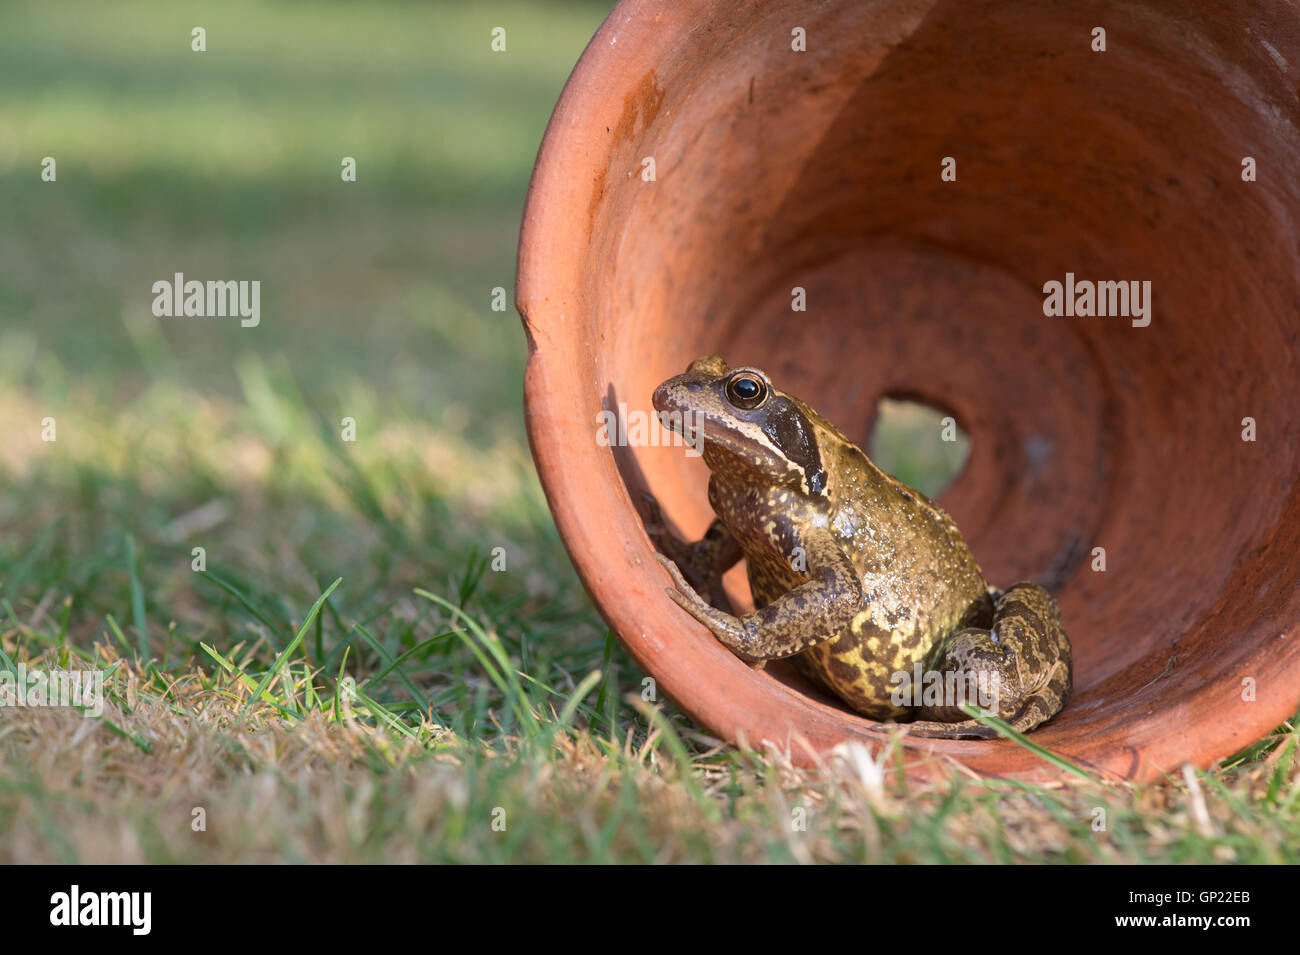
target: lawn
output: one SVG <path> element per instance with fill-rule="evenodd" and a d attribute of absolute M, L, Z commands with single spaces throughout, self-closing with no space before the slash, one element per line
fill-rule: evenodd
<path fill-rule="evenodd" d="M 793 768 L 783 753 L 727 748 L 665 702 L 641 699 L 641 675 L 606 628 L 571 570 L 541 494 L 523 436 L 521 394 L 525 343 L 511 299 L 519 216 L 536 148 L 564 81 L 609 3 L 85 3 L 5 3 L 0 31 L 0 668 L 103 668 L 109 700 L 98 717 L 57 708 L 0 708 L 0 862 L 306 862 L 1300 861 L 1300 763 L 1293 725 L 1208 773 L 1189 770 L 1143 787 L 1077 781 L 1044 788 L 954 774 L 922 784 L 899 773 L 893 750 L 844 749 L 814 771 Z M 261 322 L 156 318 L 151 285 L 176 274 L 261 281 Z M 894 434 L 879 443 L 904 478 L 935 485 L 960 462 L 928 456 Z M 507 51 L 491 51 L 491 29 L 506 27 Z M 205 27 L 207 51 L 191 51 L 192 27 Z M 356 158 L 357 181 L 341 180 L 343 156 Z M 56 181 L 41 181 L 42 158 L 56 159 Z M 897 428 L 930 427 L 904 409 Z"/>

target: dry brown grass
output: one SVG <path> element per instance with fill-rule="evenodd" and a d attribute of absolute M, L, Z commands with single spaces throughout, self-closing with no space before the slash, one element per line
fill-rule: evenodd
<path fill-rule="evenodd" d="M 1295 861 L 1300 774 L 1294 737 L 1265 757 L 1229 771 L 1195 774 L 1141 787 L 1075 783 L 1041 787 L 979 781 L 957 770 L 946 782 L 908 783 L 892 759 L 859 746 L 841 750 L 816 771 L 796 770 L 782 754 L 729 751 L 659 712 L 628 708 L 621 739 L 601 738 L 587 728 L 559 728 L 551 709 L 532 739 L 509 735 L 491 747 L 422 720 L 412 736 L 396 733 L 350 707 L 325 704 L 292 721 L 267 702 L 248 705 L 251 689 L 242 677 L 197 669 L 175 678 L 139 671 L 102 642 L 97 649 L 103 665 L 117 664 L 105 717 L 120 730 L 68 710 L 9 708 L 0 717 L 1 862 L 190 862 L 653 861 L 659 862 L 1194 861 Z M 305 693 L 305 668 L 294 687 L 279 677 L 269 688 L 276 700 Z M 206 810 L 206 831 L 192 830 L 193 812 Z M 48 667 L 61 661 L 53 654 L 27 662 Z M 497 809 L 504 809 L 505 830 L 492 828 Z M 1099 810 L 1106 812 L 1106 829 L 1092 829 Z"/>

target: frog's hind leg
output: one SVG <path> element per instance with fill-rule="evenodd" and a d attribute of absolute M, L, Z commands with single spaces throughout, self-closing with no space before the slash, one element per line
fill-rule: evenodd
<path fill-rule="evenodd" d="M 1008 589 L 997 601 L 992 629 L 967 628 L 952 635 L 933 652 L 928 670 L 964 679 L 945 679 L 945 686 L 962 684 L 979 690 L 974 702 L 984 704 L 1015 730 L 1026 733 L 1055 716 L 1068 703 L 1072 686 L 1071 649 L 1054 599 L 1040 586 L 1025 581 Z M 967 716 L 947 698 L 944 705 L 920 706 L 917 721 L 908 725 L 911 736 L 955 738 L 989 738 L 997 735 L 996 731 Z"/>

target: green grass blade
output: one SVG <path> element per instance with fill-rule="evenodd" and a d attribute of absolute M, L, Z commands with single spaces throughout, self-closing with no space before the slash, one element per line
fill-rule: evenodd
<path fill-rule="evenodd" d="M 367 628 L 358 622 L 354 628 L 377 654 L 386 665 L 384 669 L 364 682 L 366 686 L 373 686 L 385 675 L 395 670 L 398 677 L 412 697 L 426 711 L 429 707 L 429 702 L 426 696 L 399 666 L 400 661 L 419 648 L 414 648 L 399 658 L 395 658 Z"/>
<path fill-rule="evenodd" d="M 148 631 L 143 590 L 139 576 L 133 535 L 128 533 L 125 537 L 125 546 L 127 567 L 130 580 L 130 589 L 133 623 L 136 631 L 141 661 L 147 661 L 150 657 L 148 639 Z"/>
<path fill-rule="evenodd" d="M 342 581 L 341 577 L 336 579 L 319 597 L 287 647 L 279 653 L 276 659 L 263 678 L 252 697 L 246 702 L 243 712 L 245 716 L 255 700 L 260 697 L 304 638 L 324 603 Z"/>
<path fill-rule="evenodd" d="M 601 680 L 602 674 L 600 670 L 593 670 L 580 682 L 561 710 L 558 721 L 562 727 L 568 727 L 578 707 L 584 699 Z"/>
<path fill-rule="evenodd" d="M 284 625 L 271 620 L 258 608 L 237 588 L 233 584 L 214 572 L 208 571 L 203 576 L 234 597 L 243 607 L 268 628 L 268 632 L 272 634 L 279 632 Z"/>
<path fill-rule="evenodd" d="M 116 639 L 121 643 L 127 654 L 133 653 L 133 649 L 114 618 L 111 614 L 107 614 L 105 618 L 107 624 Z"/>
<path fill-rule="evenodd" d="M 983 724 L 992 728 L 1004 737 L 1009 739 L 1060 769 L 1090 783 L 1098 783 L 1097 779 L 1081 768 L 1029 739 L 1002 720 L 986 711 L 968 703 L 964 703 L 959 706 L 967 715 L 978 720 Z"/>
<path fill-rule="evenodd" d="M 460 635 L 504 695 L 519 721 L 521 729 L 534 733 L 540 729 L 540 724 L 533 710 L 517 672 L 498 640 L 490 636 L 478 622 L 461 608 L 441 597 L 418 588 L 416 594 L 436 603 L 453 616 L 464 621 L 470 633 Z M 488 665 L 487 655 L 493 658 L 495 666 Z"/>

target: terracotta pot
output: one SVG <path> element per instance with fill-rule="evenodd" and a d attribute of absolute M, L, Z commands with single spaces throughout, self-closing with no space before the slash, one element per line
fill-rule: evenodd
<path fill-rule="evenodd" d="M 954 413 L 974 442 L 968 465 L 943 497 L 994 584 L 1034 577 L 1056 592 L 1076 651 L 1075 697 L 1064 713 L 1034 734 L 1035 741 L 1100 772 L 1141 780 L 1189 761 L 1204 766 L 1251 743 L 1295 713 L 1300 693 L 1300 412 L 1300 133 L 1300 38 L 1296 4 L 1264 0 L 1106 4 L 1086 12 L 1032 2 L 626 2 L 618 4 L 584 53 L 558 104 L 541 148 L 523 220 L 517 298 L 531 347 L 525 389 L 529 438 L 559 529 L 589 593 L 637 661 L 684 710 L 727 740 L 775 741 L 804 763 L 844 739 L 882 740 L 880 728 L 800 686 L 781 666 L 754 672 L 669 601 L 637 510 L 642 488 L 652 490 L 681 534 L 697 537 L 710 521 L 704 464 L 671 447 L 602 447 L 595 415 L 620 403 L 647 412 L 653 386 L 706 352 L 762 367 L 865 445 L 881 395 L 910 395 Z M 1081 280 L 1150 280 L 1150 325 L 1136 328 L 1127 317 L 1045 317 L 1043 285 L 1069 273 Z M 916 752 L 951 754 L 981 773 L 1042 778 L 1054 770 L 1013 742 L 907 741 Z M 940 181 L 942 157 L 956 158 L 957 181 Z M 793 287 L 806 288 L 807 312 L 791 312 Z M 1106 28 L 1106 52 L 1093 52 L 1093 26 Z M 1245 156 L 1255 158 L 1259 181 L 1242 181 Z M 807 52 L 792 51 L 793 28 L 805 28 Z M 1245 417 L 1256 421 L 1257 441 L 1242 440 Z M 1094 569 L 1094 548 L 1105 548 L 1105 572 Z"/>

